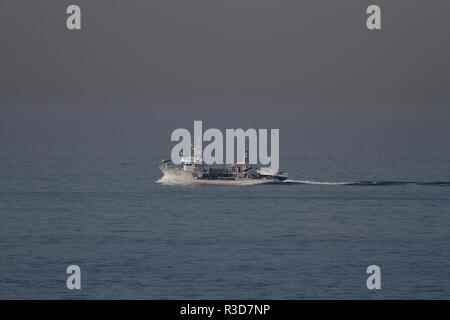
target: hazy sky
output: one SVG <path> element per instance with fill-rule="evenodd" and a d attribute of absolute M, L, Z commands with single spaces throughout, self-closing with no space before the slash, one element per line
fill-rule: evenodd
<path fill-rule="evenodd" d="M 450 87 L 450 2 L 446 0 L 425 1 L 409 0 L 383 1 L 285 0 L 169 0 L 115 1 L 109 0 L 41 1 L 5 0 L 0 2 L 0 150 L 39 148 L 51 150 L 70 147 L 78 149 L 84 146 L 152 148 L 168 149 L 170 132 L 177 127 L 192 128 L 193 120 L 204 120 L 205 127 L 231 128 L 244 127 L 280 128 L 282 147 L 289 144 L 301 151 L 326 153 L 338 150 L 358 150 L 362 152 L 419 151 L 449 155 Z M 365 27 L 366 9 L 369 4 L 379 4 L 382 9 L 382 31 L 370 31 Z M 82 31 L 66 30 L 66 9 L 69 4 L 79 4 L 82 11 Z"/>

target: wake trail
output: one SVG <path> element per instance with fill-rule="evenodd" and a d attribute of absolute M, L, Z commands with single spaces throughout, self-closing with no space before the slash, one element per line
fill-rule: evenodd
<path fill-rule="evenodd" d="M 290 179 L 288 179 L 284 181 L 284 183 L 291 184 L 304 184 L 323 185 L 350 185 L 356 183 L 354 182 L 322 182 L 318 181 L 302 180 Z"/>
<path fill-rule="evenodd" d="M 425 182 L 409 181 L 402 181 L 380 180 L 355 181 L 339 182 L 313 181 L 306 180 L 288 179 L 283 182 L 289 184 L 298 184 L 321 185 L 337 185 L 360 186 L 388 186 L 411 185 L 434 186 L 450 186 L 450 182 L 448 181 Z"/>

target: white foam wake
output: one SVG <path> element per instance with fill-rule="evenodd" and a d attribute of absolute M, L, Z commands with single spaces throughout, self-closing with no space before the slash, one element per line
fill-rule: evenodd
<path fill-rule="evenodd" d="M 348 185 L 355 184 L 355 182 L 324 182 L 318 181 L 302 180 L 288 179 L 283 182 L 288 183 L 306 184 L 321 185 Z"/>

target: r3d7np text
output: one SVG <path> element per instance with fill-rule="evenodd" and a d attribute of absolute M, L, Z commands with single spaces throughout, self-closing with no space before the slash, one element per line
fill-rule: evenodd
<path fill-rule="evenodd" d="M 237 314 L 242 315 L 246 314 L 249 315 L 263 315 L 267 314 L 270 309 L 270 305 L 264 304 L 266 305 L 250 305 L 252 304 L 244 305 L 238 304 L 236 305 L 224 305 L 224 314 L 237 315 Z"/>

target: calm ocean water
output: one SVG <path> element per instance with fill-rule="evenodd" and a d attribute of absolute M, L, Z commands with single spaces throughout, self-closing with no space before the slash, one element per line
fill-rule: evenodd
<path fill-rule="evenodd" d="M 189 299 L 254 298 L 262 299 L 361 298 L 365 299 L 394 298 L 450 298 L 450 159 L 427 157 L 293 157 L 281 160 L 281 168 L 289 170 L 291 178 L 303 182 L 283 185 L 235 186 L 170 186 L 154 183 L 161 175 L 157 167 L 163 156 L 137 155 L 110 153 L 101 155 L 52 154 L 46 155 L 0 155 L 0 298 L 57 298 Z M 69 291 L 66 287 L 66 267 L 71 264 L 79 264 L 82 274 L 82 290 Z M 382 290 L 370 291 L 366 288 L 366 267 L 372 264 L 380 265 Z"/>

